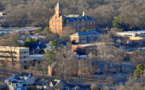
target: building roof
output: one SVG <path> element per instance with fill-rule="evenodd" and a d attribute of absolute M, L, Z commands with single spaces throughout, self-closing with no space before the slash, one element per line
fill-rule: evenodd
<path fill-rule="evenodd" d="M 109 44 L 107 45 L 112 44 L 114 44 L 114 42 L 106 42 L 108 43 L 104 42 L 95 42 L 97 43 L 92 43 L 80 44 L 76 44 L 73 46 L 86 46 L 84 47 L 89 46 L 100 45 L 105 44 Z"/>
<path fill-rule="evenodd" d="M 24 47 L 16 47 L 4 46 L 0 46 L 0 49 L 16 49 L 14 50 L 19 49 L 28 49 L 30 48 Z"/>
<path fill-rule="evenodd" d="M 96 42 L 98 43 L 93 43 L 81 44 L 76 44 L 73 46 L 86 46 L 84 47 L 88 46 L 101 45 L 105 43 L 103 42 Z"/>
<path fill-rule="evenodd" d="M 22 72 L 20 76 L 28 76 L 30 74 L 31 76 L 30 77 L 34 75 L 30 73 Z"/>
<path fill-rule="evenodd" d="M 0 13 L 7 13 L 5 12 L 1 12 L 0 10 Z"/>
<path fill-rule="evenodd" d="M 69 23 L 73 22 L 71 23 L 79 21 L 81 22 L 82 21 L 88 21 L 95 20 L 97 19 L 93 19 L 93 18 L 89 16 L 85 16 L 75 15 L 69 15 L 65 16 L 61 15 L 64 17 L 65 20 L 63 21 L 66 22 L 68 21 Z"/>
<path fill-rule="evenodd" d="M 15 27 L 10 27 L 8 28 L 0 28 L 0 35 L 7 34 L 14 32 L 16 32 L 29 31 L 38 30 L 40 28 L 38 27 L 19 27 L 21 28 Z"/>
<path fill-rule="evenodd" d="M 38 60 L 39 60 L 43 58 L 45 55 L 46 54 L 35 54 L 33 55 L 29 55 L 30 57 L 30 59 L 35 60 L 33 59 Z"/>
<path fill-rule="evenodd" d="M 19 76 L 14 74 L 5 79 L 11 80 L 15 79 L 19 79 Z"/>
<path fill-rule="evenodd" d="M 121 32 L 117 32 L 117 34 L 132 34 L 141 33 L 145 33 L 145 30 L 136 30 L 134 31 L 127 31 Z"/>
<path fill-rule="evenodd" d="M 46 48 L 46 44 L 41 42 L 39 42 L 35 44 L 32 49 L 35 49 L 33 50 L 38 49 L 42 49 Z"/>
<path fill-rule="evenodd" d="M 74 34 L 70 35 L 73 36 L 87 36 L 100 34 L 101 36 L 102 33 L 95 31 L 89 31 L 85 32 L 78 32 Z"/>

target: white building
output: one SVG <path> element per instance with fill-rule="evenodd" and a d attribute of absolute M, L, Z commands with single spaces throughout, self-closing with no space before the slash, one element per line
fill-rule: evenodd
<path fill-rule="evenodd" d="M 137 30 L 135 31 L 129 31 L 121 32 L 117 32 L 118 37 L 119 36 L 130 37 L 145 37 L 145 30 Z"/>
<path fill-rule="evenodd" d="M 35 83 L 35 77 L 32 75 L 34 74 L 26 73 L 23 72 L 23 74 L 22 72 L 20 76 L 13 74 L 15 75 L 10 76 L 4 80 L 4 83 L 6 83 L 10 90 L 27 90 L 27 88 L 28 86 L 26 85 L 31 85 Z"/>
<path fill-rule="evenodd" d="M 13 57 L 14 61 L 26 61 L 30 60 L 29 55 L 29 48 L 23 47 L 16 47 L 4 46 L 0 46 L 0 60 L 6 60 L 11 61 Z"/>

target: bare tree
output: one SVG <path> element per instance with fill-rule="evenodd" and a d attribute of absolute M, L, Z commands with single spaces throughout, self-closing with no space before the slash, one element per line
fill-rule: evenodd
<path fill-rule="evenodd" d="M 131 56 L 130 54 L 130 59 L 132 63 L 136 65 L 139 64 L 145 64 L 145 60 L 144 59 L 145 57 L 145 53 L 140 51 L 138 51 L 134 52 Z"/>
<path fill-rule="evenodd" d="M 7 52 L 8 56 L 6 57 L 10 57 L 13 65 L 14 65 L 14 60 L 15 54 L 14 56 L 15 53 L 14 52 L 16 48 L 16 47 L 20 45 L 17 40 L 19 40 L 19 36 L 20 38 L 19 34 L 15 33 L 12 33 L 8 35 L 3 35 L 5 36 L 1 37 L 2 42 L 1 40 L 0 45 L 3 46 L 3 49 L 4 47 Z"/>
<path fill-rule="evenodd" d="M 66 42 L 70 40 L 70 35 L 76 32 L 70 27 L 65 27 L 62 32 L 59 36 L 60 37 L 60 41 Z"/>
<path fill-rule="evenodd" d="M 57 68 L 57 74 L 58 76 L 62 76 L 63 79 L 65 79 L 67 75 L 69 77 L 76 74 L 77 70 L 77 60 L 78 56 L 77 55 L 74 51 L 70 50 L 65 47 L 61 47 L 57 50 L 59 51 L 56 51 L 55 57 L 56 57 L 57 66 L 56 70 Z"/>

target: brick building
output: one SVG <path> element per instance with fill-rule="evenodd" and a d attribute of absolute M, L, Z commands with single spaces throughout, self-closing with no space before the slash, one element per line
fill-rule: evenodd
<path fill-rule="evenodd" d="M 70 41 L 76 43 L 91 43 L 98 40 L 99 36 L 103 35 L 99 32 L 95 31 L 88 31 L 86 32 L 78 32 L 74 34 L 70 35 Z"/>
<path fill-rule="evenodd" d="M 74 31 L 79 32 L 80 32 L 82 28 L 89 29 L 87 30 L 93 31 L 97 30 L 97 19 L 93 19 L 92 17 L 86 15 L 86 14 L 84 11 L 82 15 L 73 14 L 69 15 L 63 15 L 62 12 L 62 7 L 59 2 L 58 2 L 55 8 L 55 13 L 50 20 L 49 23 L 50 30 L 52 33 L 59 34 L 62 32 L 64 27 L 70 26 Z"/>

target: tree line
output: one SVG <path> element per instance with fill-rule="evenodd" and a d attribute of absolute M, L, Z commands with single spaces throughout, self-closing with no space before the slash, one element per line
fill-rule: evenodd
<path fill-rule="evenodd" d="M 138 0 L 140 1 L 134 0 L 89 0 L 64 0 L 59 2 L 63 5 L 63 14 L 77 13 L 81 15 L 84 10 L 87 14 L 88 15 L 98 19 L 98 26 L 103 27 L 101 28 L 112 27 L 112 26 L 115 27 L 121 28 L 125 30 L 130 29 L 130 30 L 137 29 L 143 29 L 145 28 L 144 24 L 145 12 L 145 6 L 144 8 L 145 3 L 144 0 Z M 54 8 L 58 0 L 19 0 L 21 1 L 13 0 L 1 0 L 0 3 L 0 10 L 8 12 L 8 14 L 7 19 L 6 17 L 7 22 L 3 23 L 3 26 L 20 26 L 18 27 L 25 26 L 47 26 L 49 20 L 54 13 Z"/>

